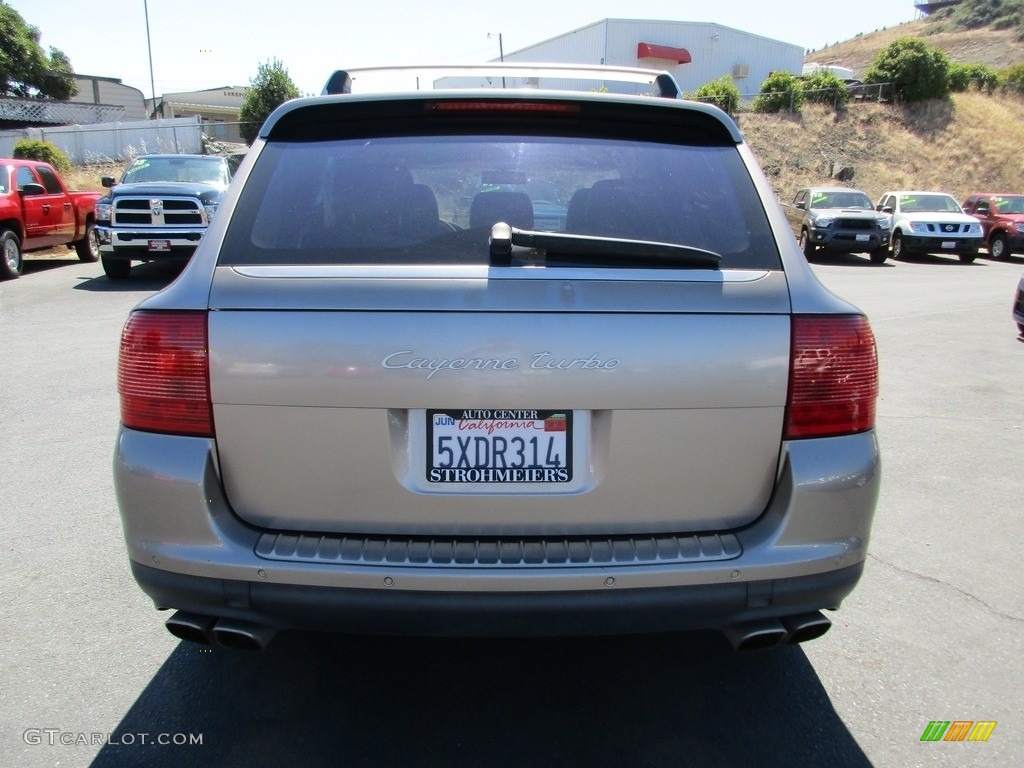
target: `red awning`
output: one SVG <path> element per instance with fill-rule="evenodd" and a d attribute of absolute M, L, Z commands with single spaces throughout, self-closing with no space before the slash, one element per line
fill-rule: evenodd
<path fill-rule="evenodd" d="M 680 64 L 689 63 L 693 60 L 688 49 L 640 42 L 637 48 L 637 59 L 649 58 L 653 58 L 673 60 Z"/>

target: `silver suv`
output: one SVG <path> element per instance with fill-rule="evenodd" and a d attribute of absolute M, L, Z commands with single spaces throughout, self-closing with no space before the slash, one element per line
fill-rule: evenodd
<path fill-rule="evenodd" d="M 119 364 L 121 419 L 114 464 L 115 484 L 134 576 L 159 609 L 177 609 L 167 625 L 178 638 L 260 649 L 281 629 L 449 635 L 542 635 L 715 629 L 741 649 L 819 637 L 862 573 L 881 474 L 874 427 L 878 381 L 875 345 L 866 317 L 821 286 L 803 258 L 781 209 L 733 121 L 714 107 L 683 101 L 666 74 L 598 68 L 548 74 L 506 66 L 486 88 L 358 94 L 347 91 L 364 73 L 336 73 L 326 95 L 288 102 L 267 120 L 193 259 L 176 283 L 138 305 L 124 327 Z M 556 190 L 566 215 L 541 216 L 550 200 L 531 200 L 529 189 Z M 603 88 L 568 89 L 581 74 L 600 77 Z M 570 86 L 546 89 L 548 76 Z"/>

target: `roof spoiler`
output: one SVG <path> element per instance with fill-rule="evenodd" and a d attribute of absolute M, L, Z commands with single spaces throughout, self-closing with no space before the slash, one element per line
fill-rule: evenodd
<path fill-rule="evenodd" d="M 505 77 L 525 77 L 529 78 L 550 77 L 575 78 L 653 84 L 659 97 L 677 99 L 681 97 L 681 91 L 672 75 L 666 71 L 599 65 L 505 63 L 499 64 L 475 65 L 452 65 L 417 67 L 372 68 L 335 71 L 326 82 L 321 95 L 352 94 L 353 76 L 369 72 L 396 71 L 418 71 L 427 70 L 439 75 L 455 76 L 474 75 Z"/>

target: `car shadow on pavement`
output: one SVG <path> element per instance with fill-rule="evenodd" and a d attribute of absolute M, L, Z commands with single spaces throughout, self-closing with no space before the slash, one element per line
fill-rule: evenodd
<path fill-rule="evenodd" d="M 530 766 L 624 766 L 870 766 L 869 761 L 838 715 L 809 661 L 798 645 L 737 654 L 718 633 L 625 637 L 498 640 L 355 637 L 283 632 L 266 651 L 254 653 L 180 643 L 136 701 L 93 762 L 93 766 L 302 766 L 306 765 L 383 766 Z M 158 740 L 181 746 L 159 746 Z"/>
<path fill-rule="evenodd" d="M 133 265 L 129 277 L 123 280 L 112 280 L 103 274 L 93 278 L 82 278 L 80 283 L 74 286 L 74 289 L 95 292 L 125 292 L 144 291 L 151 292 L 167 286 L 181 274 L 185 264 L 162 262 L 151 262 Z"/>

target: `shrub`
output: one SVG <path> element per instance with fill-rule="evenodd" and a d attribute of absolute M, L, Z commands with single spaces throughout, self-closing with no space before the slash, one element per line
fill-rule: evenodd
<path fill-rule="evenodd" d="M 766 113 L 776 113 L 782 111 L 800 112 L 804 98 L 803 84 L 798 78 L 788 72 L 774 72 L 765 79 L 761 85 L 758 96 L 754 100 L 752 107 L 755 112 Z"/>
<path fill-rule="evenodd" d="M 1024 63 L 1014 65 L 1004 70 L 1000 74 L 1000 79 L 1003 89 L 1009 93 L 1019 96 L 1024 96 Z"/>
<path fill-rule="evenodd" d="M 978 63 L 952 63 L 949 70 L 950 88 L 952 92 L 964 92 L 973 86 L 979 91 L 990 94 L 997 90 L 1000 84 L 1000 77 L 996 71 L 984 64 Z"/>
<path fill-rule="evenodd" d="M 687 98 L 713 104 L 729 114 L 734 114 L 738 108 L 740 99 L 740 92 L 727 74 L 703 85 L 691 94 Z"/>
<path fill-rule="evenodd" d="M 15 143 L 12 153 L 12 158 L 35 160 L 49 163 L 63 174 L 71 169 L 71 163 L 67 155 L 59 148 L 49 142 L 24 139 Z"/>
<path fill-rule="evenodd" d="M 827 70 L 819 70 L 803 79 L 803 89 L 805 100 L 813 103 L 830 104 L 838 108 L 847 104 L 850 98 L 850 91 L 845 82 L 832 72 Z"/>
<path fill-rule="evenodd" d="M 895 41 L 877 55 L 864 77 L 864 82 L 868 84 L 890 83 L 894 97 L 898 101 L 911 102 L 948 97 L 950 90 L 949 59 L 943 51 L 929 46 L 921 40 L 913 38 L 902 38 Z"/>

